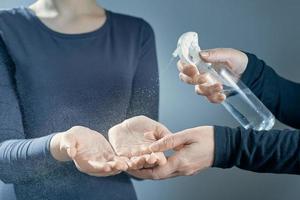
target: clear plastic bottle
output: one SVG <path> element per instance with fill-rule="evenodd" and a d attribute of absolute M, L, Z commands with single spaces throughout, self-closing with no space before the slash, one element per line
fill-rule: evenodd
<path fill-rule="evenodd" d="M 182 62 L 196 66 L 200 72 L 208 74 L 210 84 L 213 84 L 217 82 L 221 83 L 223 86 L 223 92 L 226 96 L 226 100 L 221 103 L 235 119 L 246 129 L 250 128 L 256 130 L 270 130 L 274 126 L 275 120 L 273 115 L 264 105 L 252 92 L 248 87 L 243 84 L 241 80 L 238 80 L 230 70 L 225 67 L 216 69 L 209 63 L 206 63 L 201 60 L 199 53 L 201 50 L 198 43 L 198 34 L 194 32 L 188 32 L 179 37 L 177 48 L 173 54 L 174 58 L 175 57 L 179 56 Z"/>

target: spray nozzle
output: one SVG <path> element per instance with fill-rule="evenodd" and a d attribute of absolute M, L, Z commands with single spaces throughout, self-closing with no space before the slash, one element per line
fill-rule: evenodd
<path fill-rule="evenodd" d="M 201 50 L 198 44 L 198 34 L 194 32 L 186 32 L 188 33 L 184 33 L 179 39 L 177 45 L 177 49 L 173 52 L 173 56 L 176 57 L 180 56 L 181 61 L 187 64 L 190 64 L 195 65 L 195 61 L 196 63 L 199 59 L 200 61 L 199 54 L 199 53 Z"/>
<path fill-rule="evenodd" d="M 199 55 L 201 49 L 198 43 L 198 34 L 195 32 L 189 32 L 182 34 L 178 41 L 177 45 L 177 49 L 173 52 L 173 56 L 175 57 L 179 57 L 181 61 L 182 62 L 186 64 L 192 65 L 196 67 L 197 67 L 200 72 L 206 72 L 210 70 L 212 70 L 211 63 L 207 63 L 203 61 L 202 60 Z"/>

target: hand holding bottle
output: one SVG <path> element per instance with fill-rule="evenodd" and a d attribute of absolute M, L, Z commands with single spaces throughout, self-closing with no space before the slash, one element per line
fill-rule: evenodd
<path fill-rule="evenodd" d="M 223 88 L 223 87 L 220 83 L 210 84 L 208 80 L 207 74 L 200 74 L 198 70 L 195 66 L 185 64 L 180 61 L 178 63 L 178 68 L 180 72 L 178 77 L 184 82 L 190 84 L 195 85 L 195 92 L 200 95 L 206 96 L 209 101 L 213 103 L 220 103 L 225 100 L 226 96 L 221 93 Z M 228 48 L 218 48 L 209 50 L 201 51 L 199 55 L 204 62 L 212 63 L 214 67 L 228 67 L 234 74 L 238 76 L 237 79 L 242 75 L 246 68 L 248 63 L 248 58 L 246 54 L 240 51 L 234 49 Z"/>

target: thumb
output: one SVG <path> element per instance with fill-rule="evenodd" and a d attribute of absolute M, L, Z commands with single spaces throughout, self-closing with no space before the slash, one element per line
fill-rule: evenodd
<path fill-rule="evenodd" d="M 219 49 L 215 49 L 205 50 L 200 52 L 200 56 L 205 62 L 216 63 L 227 63 L 229 61 L 230 57 L 230 55 L 226 49 L 218 48 Z"/>
<path fill-rule="evenodd" d="M 156 130 L 145 132 L 144 134 L 145 138 L 152 140 L 158 140 L 172 134 L 166 127 L 162 125 L 158 125 L 155 129 Z"/>
<path fill-rule="evenodd" d="M 64 134 L 61 140 L 60 146 L 60 150 L 62 151 L 66 151 L 68 155 L 71 159 L 75 158 L 75 157 L 77 153 L 76 144 L 77 144 L 76 139 L 73 135 L 66 133 L 68 134 Z"/>
<path fill-rule="evenodd" d="M 166 151 L 172 149 L 173 149 L 186 143 L 186 138 L 183 134 L 177 133 L 178 134 L 169 135 L 151 144 L 150 147 L 149 147 L 152 152 L 159 152 Z"/>

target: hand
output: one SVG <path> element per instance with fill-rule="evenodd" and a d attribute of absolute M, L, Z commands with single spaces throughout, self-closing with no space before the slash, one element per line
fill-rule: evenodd
<path fill-rule="evenodd" d="M 209 167 L 212 165 L 214 157 L 214 132 L 213 127 L 207 126 L 200 127 L 186 130 L 172 135 L 168 135 L 153 143 L 149 148 L 154 152 L 159 152 L 174 149 L 175 153 L 167 159 L 167 164 L 150 169 L 143 169 L 132 172 L 132 175 L 144 179 L 164 179 L 179 176 L 193 175 L 204 169 Z"/>
<path fill-rule="evenodd" d="M 78 170 L 84 173 L 94 176 L 104 176 L 115 175 L 123 170 L 127 170 L 126 158 L 121 158 L 116 156 L 112 148 L 104 136 L 99 133 L 88 128 L 79 126 L 76 126 L 65 132 L 56 134 L 52 139 L 50 143 L 50 150 L 52 155 L 56 160 L 63 161 L 73 160 Z"/>
<path fill-rule="evenodd" d="M 129 167 L 132 170 L 159 165 L 162 165 L 166 163 L 166 158 L 162 152 L 152 153 L 149 150 L 149 146 L 158 139 L 154 136 L 153 132 L 155 132 L 157 137 L 163 137 L 171 134 L 169 130 L 165 127 L 159 123 L 151 119 L 144 116 L 138 116 L 126 120 L 110 129 L 108 134 L 109 136 L 109 140 L 115 151 L 118 156 L 124 156 L 130 158 Z"/>
<path fill-rule="evenodd" d="M 200 74 L 195 66 L 187 65 L 184 64 L 179 61 L 178 64 L 178 68 L 180 72 L 179 77 L 182 81 L 191 84 L 195 85 L 195 91 L 197 94 L 206 96 L 209 101 L 213 103 L 220 103 L 225 100 L 226 96 L 222 92 L 222 86 L 220 83 L 212 84 L 212 85 L 208 83 L 208 79 L 207 74 Z M 216 67 L 220 67 L 224 66 L 228 67 L 239 79 L 243 73 L 246 69 L 248 62 L 248 58 L 246 54 L 240 51 L 234 49 L 226 48 L 218 48 L 216 49 L 206 50 L 200 52 L 200 56 L 203 61 L 211 63 Z"/>

